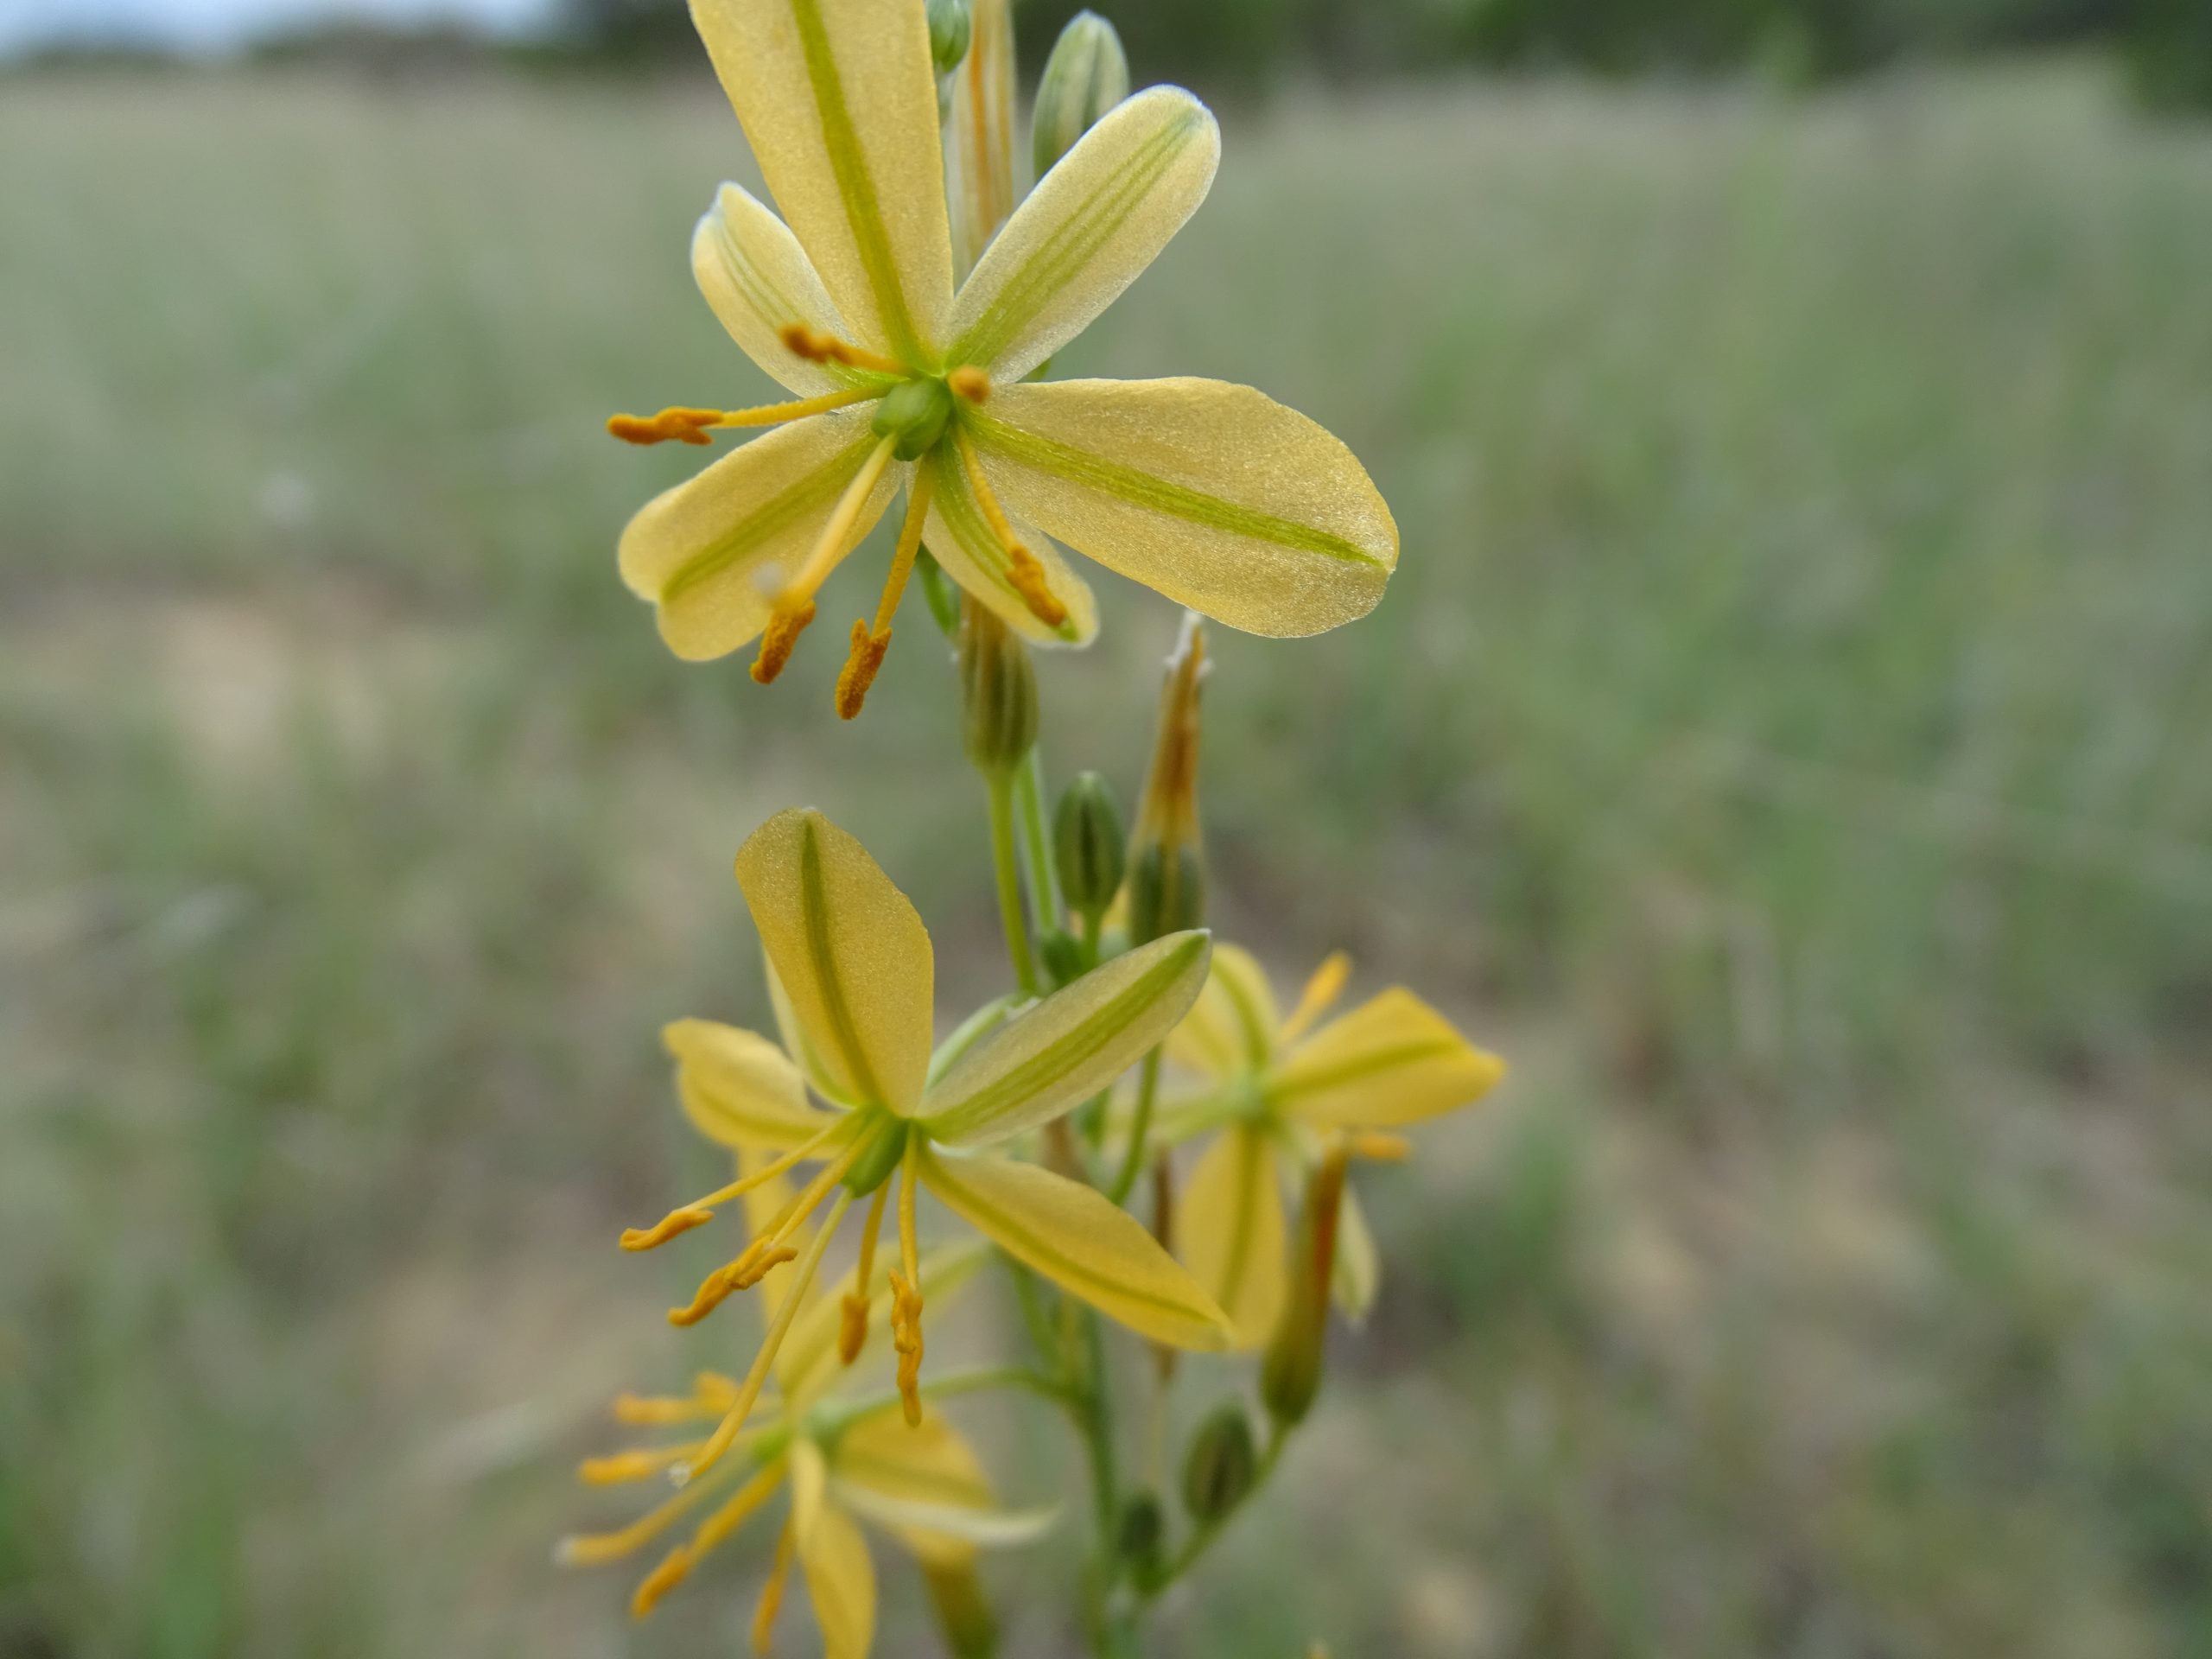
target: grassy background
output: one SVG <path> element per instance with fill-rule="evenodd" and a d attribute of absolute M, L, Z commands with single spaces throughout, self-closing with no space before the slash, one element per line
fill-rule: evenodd
<path fill-rule="evenodd" d="M 1205 779 L 1223 922 L 1294 976 L 1330 946 L 1422 988 L 1519 1063 L 1508 1094 L 1367 1183 L 1390 1276 L 1281 1488 L 1167 1620 L 1174 1653 L 1489 1656 L 2212 1656 L 2212 134 L 2137 127 L 2100 73 L 2070 67 L 1888 82 L 1825 100 L 1484 86 L 1232 111 L 1215 197 L 1152 274 L 1068 355 L 1068 369 L 1248 378 L 1329 423 L 1371 465 L 1405 531 L 1405 565 L 1375 618 L 1308 644 L 1219 639 Z M 618 1260 L 608 1237 L 708 1173 L 670 1111 L 654 1032 L 677 1013 L 759 1019 L 758 970 L 727 859 L 767 811 L 810 798 L 869 842 L 932 922 L 949 1001 L 997 988 L 977 793 L 957 760 L 944 656 L 912 610 L 864 721 L 833 732 L 828 634 L 772 690 L 668 658 L 611 570 L 623 517 L 695 458 L 620 449 L 596 430 L 607 411 L 765 391 L 690 289 L 682 247 L 713 182 L 748 165 L 711 89 L 213 79 L 15 81 L 0 100 L 0 1654 L 7 1658 L 698 1653 L 738 1642 L 761 1548 L 632 1632 L 613 1579 L 556 1574 L 547 1540 L 621 1510 L 569 1485 L 607 1394 L 743 1354 L 742 1330 L 674 1337 L 658 1309 L 708 1259 Z M 1044 670 L 1051 765 L 1102 766 L 1133 795 L 1167 608 L 1107 578 L 1105 639 Z M 1064 1652 L 1062 1553 L 997 1562 L 1014 1653 Z M 1000 1430 L 1001 1480 L 1022 1501 L 1079 1490 L 1043 1422 Z M 894 1654 L 919 1649 L 912 1577 L 885 1560 Z M 830 620 L 873 600 L 858 575 L 831 588 Z M 1197 1368 L 1192 1411 L 1230 1384 Z"/>

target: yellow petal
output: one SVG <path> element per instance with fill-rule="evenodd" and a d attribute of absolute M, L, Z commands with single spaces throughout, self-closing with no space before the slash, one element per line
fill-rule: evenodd
<path fill-rule="evenodd" d="M 740 185 L 725 182 L 696 229 L 690 251 L 695 277 L 709 305 L 733 338 L 763 371 L 802 397 L 874 382 L 878 378 L 837 363 L 816 361 L 796 355 L 783 343 L 782 330 L 797 322 L 814 333 L 849 340 L 851 334 L 791 230 Z"/>
<path fill-rule="evenodd" d="M 922 1179 L 945 1205 L 1009 1255 L 1141 1335 L 1178 1347 L 1215 1351 L 1227 1346 L 1233 1332 L 1211 1298 L 1134 1217 L 1089 1187 L 1033 1166 L 998 1158 L 946 1159 L 925 1150 L 921 1165 Z"/>
<path fill-rule="evenodd" d="M 1238 1123 L 1217 1136 L 1199 1159 L 1179 1200 L 1174 1236 L 1179 1256 L 1228 1314 L 1236 1328 L 1237 1347 L 1255 1348 L 1267 1342 L 1286 1300 L 1287 1234 L 1274 1149 L 1262 1128 Z"/>
<path fill-rule="evenodd" d="M 1380 1258 L 1376 1242 L 1353 1188 L 1347 1182 L 1340 1198 L 1332 1289 L 1337 1306 L 1355 1325 L 1366 1320 L 1379 1292 Z"/>
<path fill-rule="evenodd" d="M 780 1047 L 754 1033 L 708 1020 L 687 1018 L 664 1027 L 663 1043 L 677 1061 L 679 1098 L 690 1122 L 705 1136 L 731 1148 L 789 1150 L 819 1135 L 835 1118 L 808 1105 L 800 1072 Z"/>
<path fill-rule="evenodd" d="M 1068 613 L 1058 626 L 1042 622 L 1008 578 L 1010 557 L 978 506 L 965 471 L 950 444 L 938 446 L 926 463 L 933 469 L 935 480 L 925 528 L 925 543 L 946 572 L 1024 638 L 1040 645 L 1084 645 L 1095 637 L 1098 626 L 1096 600 L 1087 582 L 1071 569 L 1057 546 L 1034 527 L 1013 520 L 1014 531 L 1042 567 L 1046 584 Z"/>
<path fill-rule="evenodd" d="M 693 0 L 692 15 L 775 200 L 853 334 L 852 343 L 912 362 L 932 359 L 951 304 L 951 270 L 935 80 L 923 7 L 908 0 Z"/>
<path fill-rule="evenodd" d="M 726 654 L 755 639 L 766 624 L 772 590 L 763 592 L 763 575 L 795 571 L 811 553 L 843 494 L 880 442 L 870 430 L 871 404 L 804 418 L 754 438 L 687 481 L 656 497 L 633 517 L 621 537 L 619 556 L 622 578 L 635 594 L 657 604 L 662 636 L 679 657 L 700 661 Z M 872 529 L 910 468 L 896 463 L 887 467 L 853 524 L 840 558 Z"/>
<path fill-rule="evenodd" d="M 1124 100 L 1090 130 L 1033 190 L 984 254 L 955 301 L 949 361 L 983 365 L 999 385 L 1015 383 L 1077 335 L 1153 261 L 1205 198 L 1220 159 L 1218 125 L 1205 106 L 1180 87 L 1157 86 Z"/>
<path fill-rule="evenodd" d="M 1385 1128 L 1419 1122 L 1470 1103 L 1485 1095 L 1504 1074 L 1501 1059 L 1467 1043 L 1443 1017 L 1408 990 L 1393 987 L 1324 1027 L 1295 1047 L 1268 1079 L 1265 1094 L 1279 1111 L 1317 1128 Z"/>
<path fill-rule="evenodd" d="M 1263 1069 L 1273 1058 L 1274 1037 L 1281 1020 L 1265 973 L 1248 950 L 1234 944 L 1217 944 L 1205 989 L 1169 1039 L 1168 1053 L 1178 1064 L 1218 1082 Z"/>
<path fill-rule="evenodd" d="M 793 1446 L 791 1459 L 797 1552 L 824 1642 L 824 1659 L 866 1659 L 874 1636 L 875 1605 L 875 1580 L 866 1543 L 855 1521 L 827 1497 L 825 1461 L 811 1442 L 801 1440 Z"/>
<path fill-rule="evenodd" d="M 840 1435 L 829 1456 L 830 1472 L 836 1480 L 901 1503 L 987 1511 L 995 1499 L 979 1459 L 963 1438 L 941 1416 L 926 1409 L 920 1425 L 910 1429 L 900 1414 L 888 1411 L 860 1420 Z M 908 1549 L 926 1561 L 948 1565 L 971 1557 L 975 1548 L 969 1541 L 920 1527 L 899 1527 L 899 1535 Z"/>
<path fill-rule="evenodd" d="M 994 1144 L 1048 1121 L 1101 1090 L 1161 1040 L 1184 1014 L 1204 985 L 1211 941 L 1205 932 L 1173 933 L 1105 963 L 1011 1020 L 950 1068 L 928 1093 L 918 1116 L 931 1138 L 946 1145 L 972 1147 Z"/>
<path fill-rule="evenodd" d="M 985 474 L 1007 510 L 1109 568 L 1231 627 L 1276 638 L 1315 634 L 1367 613 L 1379 600 L 1398 556 L 1398 533 L 1386 505 L 1351 453 L 1322 427 L 1248 387 L 1194 378 L 1136 382 L 1082 380 L 1007 385 L 961 416 L 981 451 Z"/>
<path fill-rule="evenodd" d="M 736 872 L 766 951 L 810 1051 L 843 1096 L 910 1113 L 921 1096 L 931 1046 L 933 959 L 928 935 L 910 902 L 855 839 L 812 809 L 791 809 L 778 814 L 753 834 L 736 857 Z"/>

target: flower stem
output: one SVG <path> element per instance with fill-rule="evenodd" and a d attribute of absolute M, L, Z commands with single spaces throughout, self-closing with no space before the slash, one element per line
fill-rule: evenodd
<path fill-rule="evenodd" d="M 1039 983 L 1021 899 L 1019 861 L 1015 844 L 1012 779 L 996 772 L 987 778 L 991 846 L 1001 918 L 1017 984 L 1024 996 L 1033 998 L 1039 995 Z"/>
<path fill-rule="evenodd" d="M 1143 1060 L 1137 1102 L 1121 1166 L 1112 1184 L 1107 1190 L 1107 1196 L 1117 1207 L 1124 1204 L 1143 1166 L 1145 1151 L 1156 1102 L 1161 1062 L 1161 1049 L 1155 1047 Z"/>
<path fill-rule="evenodd" d="M 1064 906 L 1044 807 L 1045 791 L 1040 745 L 1034 745 L 1014 776 L 1014 788 L 1035 926 L 1039 935 L 1060 926 Z"/>
<path fill-rule="evenodd" d="M 1249 1490 L 1236 1508 L 1216 1521 L 1194 1531 L 1155 1580 L 1141 1587 L 1139 1593 L 1147 1602 L 1156 1599 L 1187 1572 L 1199 1560 L 1235 1517 L 1264 1486 L 1278 1464 L 1288 1437 L 1287 1431 L 1278 1423 L 1272 1432 L 1259 1462 Z"/>

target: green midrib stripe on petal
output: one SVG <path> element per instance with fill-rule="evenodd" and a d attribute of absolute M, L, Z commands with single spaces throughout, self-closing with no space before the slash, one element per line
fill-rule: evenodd
<path fill-rule="evenodd" d="M 962 550 L 992 584 L 1017 603 L 1027 603 L 1006 575 L 1010 563 L 1007 552 L 983 518 L 969 488 L 963 467 L 950 452 L 950 443 L 941 443 L 933 450 L 931 463 L 937 470 L 937 481 L 931 499 Z M 1071 616 L 1053 632 L 1062 639 L 1073 640 L 1078 637 L 1079 628 Z"/>
<path fill-rule="evenodd" d="M 672 572 L 661 587 L 658 601 L 665 605 L 715 576 L 802 517 L 833 505 L 880 441 L 864 427 L 851 446 L 769 499 Z"/>
<path fill-rule="evenodd" d="M 1070 1030 L 978 1092 L 926 1116 L 921 1120 L 931 1137 L 957 1143 L 964 1135 L 984 1128 L 1039 1095 L 1098 1053 L 1122 1033 L 1187 969 L 1192 956 L 1203 947 L 1204 940 L 1193 939 L 1173 950 Z"/>
<path fill-rule="evenodd" d="M 1267 1097 L 1276 1105 L 1292 1102 L 1304 1096 L 1344 1085 L 1425 1061 L 1453 1057 L 1465 1052 L 1460 1044 L 1449 1039 L 1433 1039 L 1407 1043 L 1290 1078 L 1274 1082 L 1266 1090 Z"/>
<path fill-rule="evenodd" d="M 863 1047 L 838 973 L 829 935 L 829 909 L 817 836 L 810 821 L 803 827 L 801 847 L 801 903 L 805 944 L 833 1035 L 854 1085 L 870 1103 L 886 1100 Z"/>
<path fill-rule="evenodd" d="M 1237 1020 L 1243 1039 L 1246 1065 L 1254 1069 L 1264 1067 L 1271 1057 L 1273 1033 L 1258 1007 L 1233 974 L 1223 973 L 1218 981 Z"/>
<path fill-rule="evenodd" d="M 1121 229 L 1201 126 L 1195 111 L 1186 109 L 1140 146 L 1121 169 L 1107 177 L 1043 240 L 951 351 L 947 360 L 988 364 L 999 357 L 1019 332 L 1036 316 L 1075 273 L 1085 267 Z"/>
<path fill-rule="evenodd" d="M 971 410 L 964 417 L 977 443 L 1000 460 L 1086 487 L 1141 508 L 1221 532 L 1242 536 L 1352 564 L 1382 569 L 1382 562 L 1343 537 L 1226 500 Z"/>
<path fill-rule="evenodd" d="M 906 302 L 896 261 L 889 242 L 874 181 L 849 108 L 818 0 L 790 0 L 821 123 L 825 147 L 861 259 L 876 302 L 880 320 L 898 356 L 918 364 L 924 355 Z"/>
<path fill-rule="evenodd" d="M 1159 1293 L 1143 1290 L 1093 1269 L 1005 1214 L 952 1177 L 944 1161 L 926 1152 L 922 1167 L 925 1181 L 948 1206 L 1015 1255 L 1027 1251 L 1031 1264 L 1050 1263 L 1039 1268 L 1065 1284 L 1092 1287 L 1102 1301 L 1119 1300 L 1151 1307 L 1198 1326 L 1208 1324 L 1202 1313 L 1185 1302 Z"/>

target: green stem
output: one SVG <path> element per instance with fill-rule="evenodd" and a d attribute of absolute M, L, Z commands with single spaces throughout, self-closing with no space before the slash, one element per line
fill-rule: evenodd
<path fill-rule="evenodd" d="M 1278 1423 L 1274 1429 L 1256 1469 L 1251 1487 L 1238 1505 L 1217 1521 L 1193 1532 L 1176 1555 L 1168 1562 L 1156 1580 L 1139 1589 L 1145 1601 L 1154 1600 L 1194 1566 L 1249 1503 L 1262 1490 L 1277 1465 L 1288 1437 L 1286 1430 Z"/>
<path fill-rule="evenodd" d="M 1035 998 L 1039 993 L 1039 984 L 1028 930 L 1023 913 L 1018 857 L 1015 846 L 1011 779 L 1002 772 L 987 777 L 991 845 L 1000 912 L 1017 984 L 1025 997 Z"/>
<path fill-rule="evenodd" d="M 1154 1048 L 1144 1058 L 1136 1106 L 1122 1163 L 1112 1185 L 1107 1190 L 1107 1195 L 1115 1205 L 1122 1206 L 1132 1190 L 1144 1162 L 1145 1150 L 1156 1103 L 1161 1061 L 1161 1049 Z"/>
<path fill-rule="evenodd" d="M 1014 782 L 1034 922 L 1039 934 L 1060 926 L 1064 906 L 1044 806 L 1045 791 L 1040 746 L 1033 745 Z"/>

